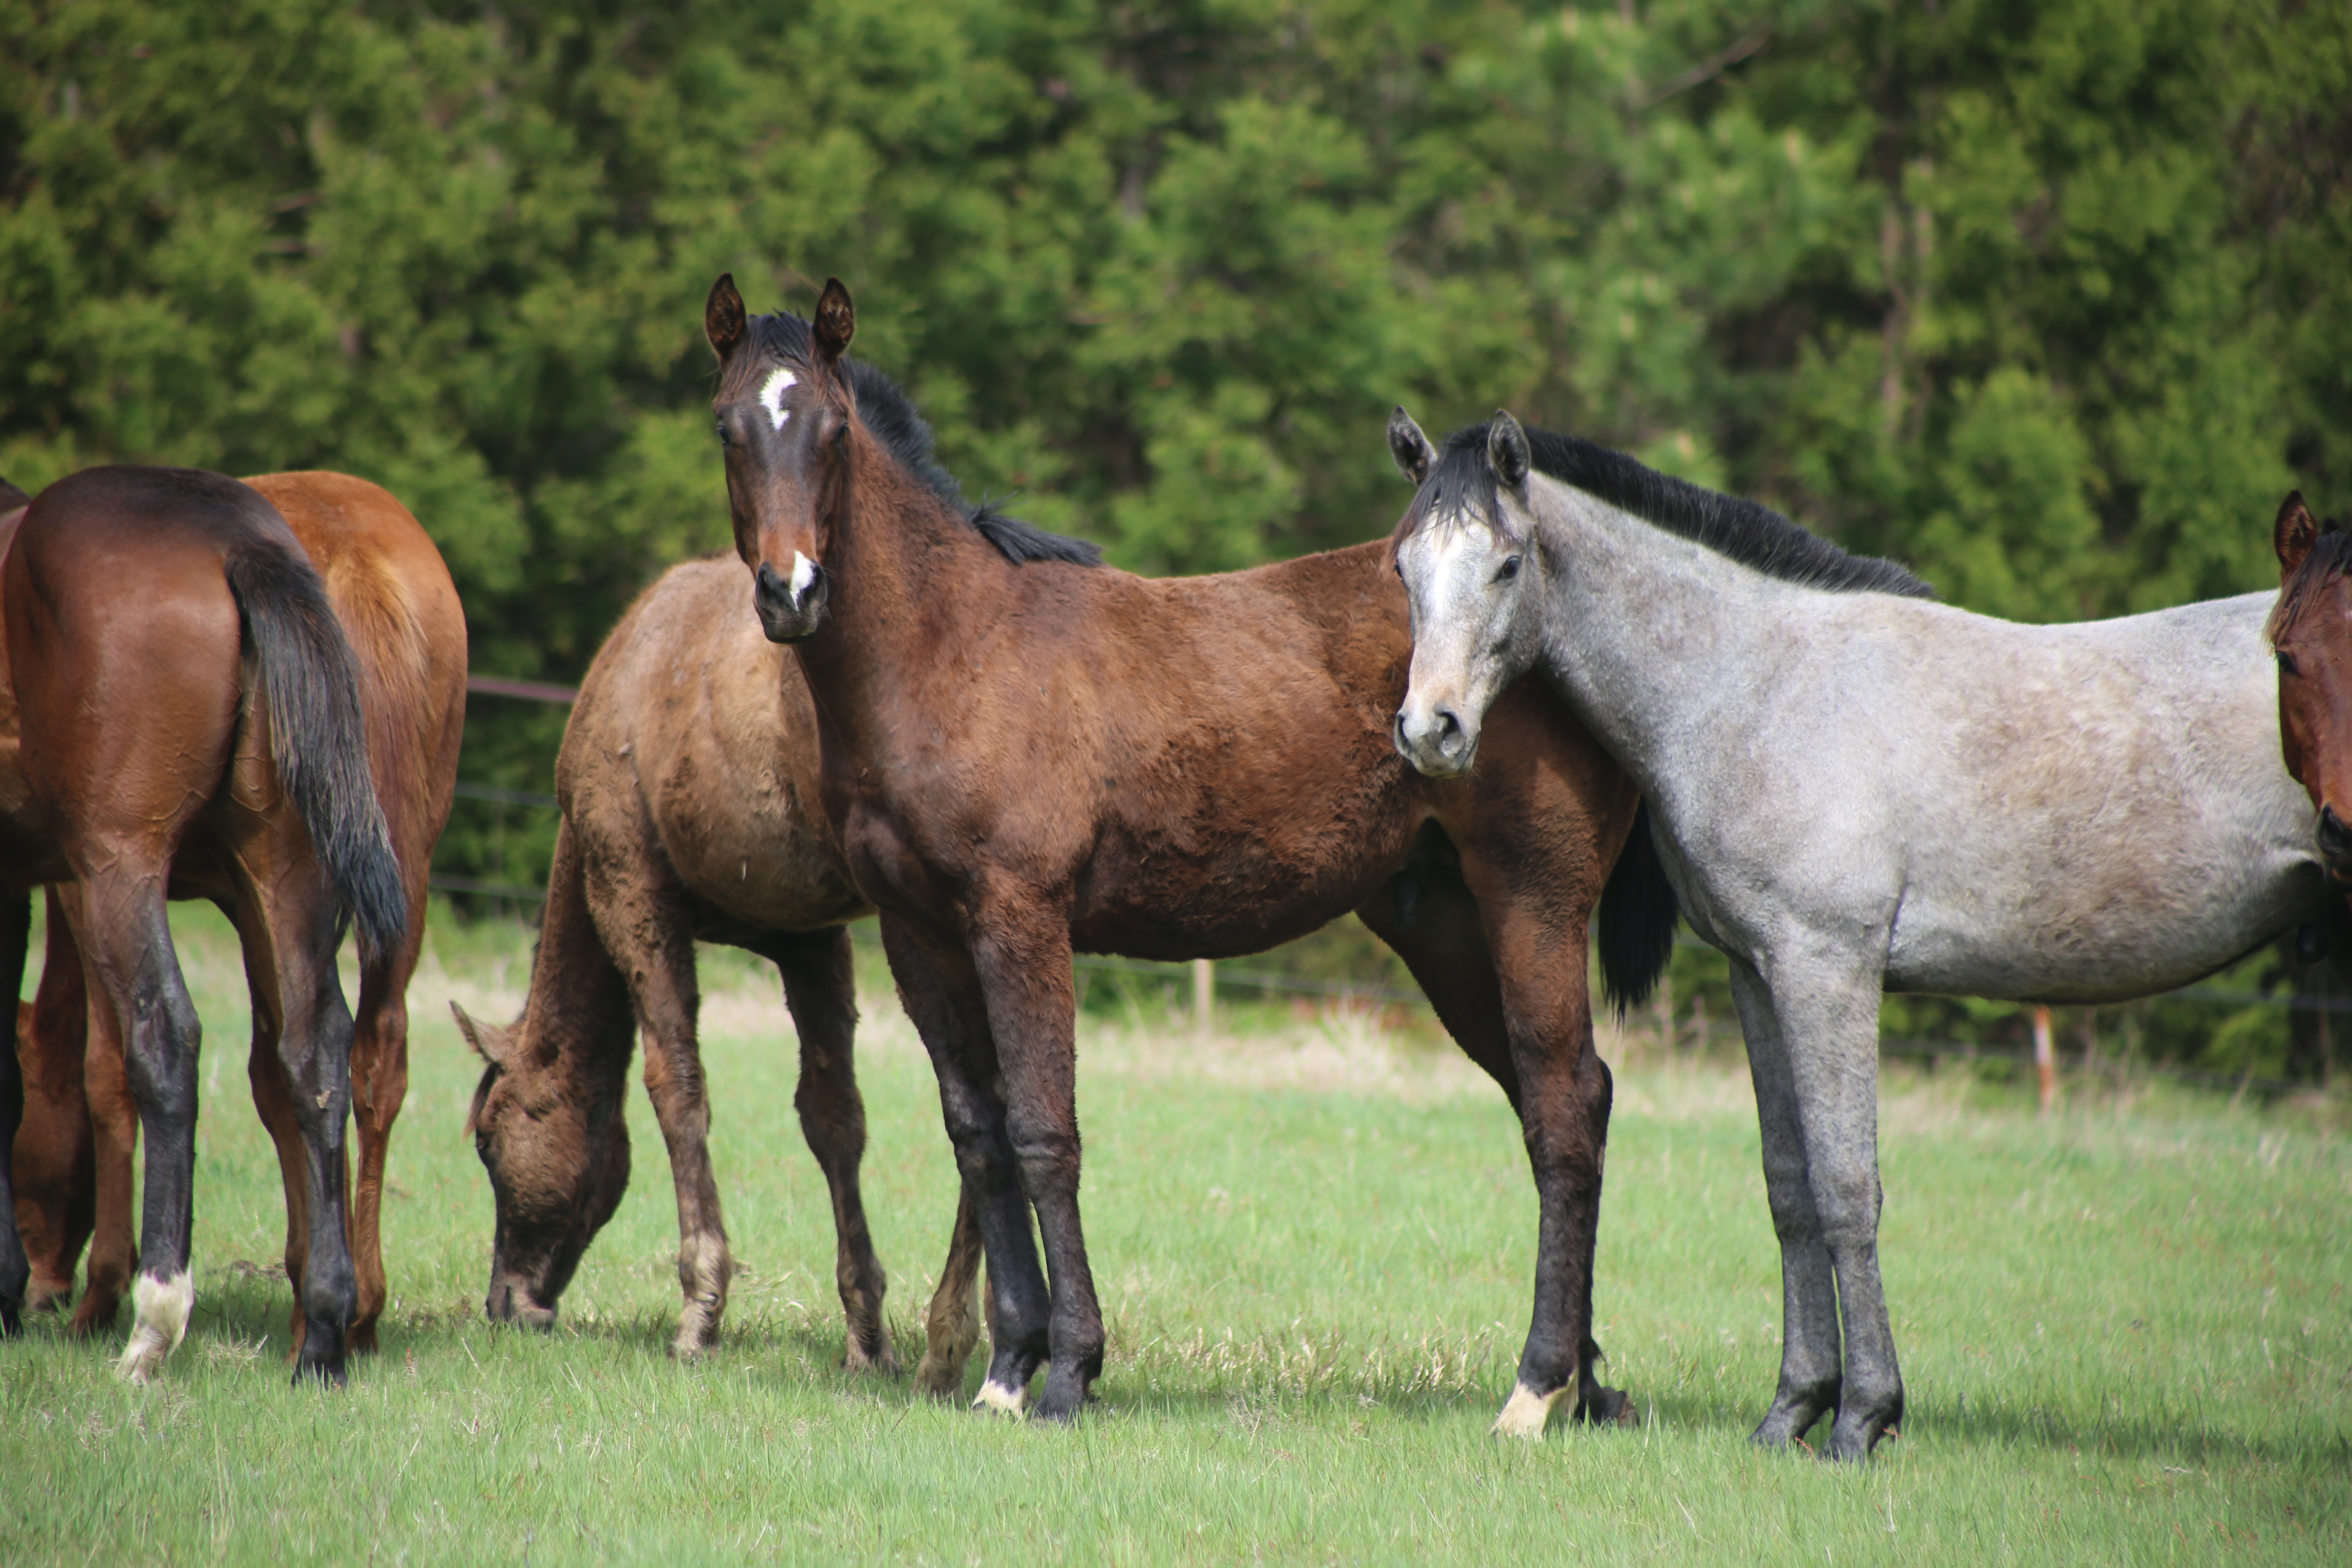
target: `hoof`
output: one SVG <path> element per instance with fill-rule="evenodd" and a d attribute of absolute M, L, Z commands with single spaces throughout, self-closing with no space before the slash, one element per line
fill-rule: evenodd
<path fill-rule="evenodd" d="M 961 1361 L 951 1363 L 943 1358 L 935 1360 L 928 1352 L 915 1372 L 914 1380 L 917 1390 L 927 1397 L 940 1401 L 952 1400 L 960 1394 L 964 1367 Z"/>
<path fill-rule="evenodd" d="M 1548 1394 L 1539 1394 L 1524 1384 L 1517 1384 L 1490 1430 L 1493 1436 L 1534 1440 L 1541 1438 L 1559 1401 L 1570 1393 L 1570 1385 L 1565 1385 Z"/>
<path fill-rule="evenodd" d="M 1578 1419 L 1590 1426 L 1611 1426 L 1632 1428 L 1641 1426 L 1641 1415 L 1635 1404 L 1624 1391 L 1601 1386 L 1592 1397 L 1583 1402 L 1577 1412 Z"/>
<path fill-rule="evenodd" d="M 183 1340 L 194 1300 L 191 1277 L 184 1269 L 165 1280 L 142 1274 L 135 1279 L 133 1292 L 136 1325 L 118 1363 L 118 1372 L 132 1384 L 151 1382 L 169 1354 Z"/>
<path fill-rule="evenodd" d="M 21 1309 L 15 1300 L 0 1296 L 0 1338 L 12 1339 L 20 1336 L 23 1331 Z"/>
<path fill-rule="evenodd" d="M 992 1380 L 983 1384 L 973 1402 L 972 1409 L 1019 1418 L 1024 1412 L 1028 1398 L 1026 1389 L 1008 1388 Z"/>
<path fill-rule="evenodd" d="M 892 1348 L 886 1342 L 876 1354 L 861 1351 L 853 1341 L 845 1352 L 844 1368 L 850 1373 L 896 1379 L 903 1374 L 903 1369 Z"/>

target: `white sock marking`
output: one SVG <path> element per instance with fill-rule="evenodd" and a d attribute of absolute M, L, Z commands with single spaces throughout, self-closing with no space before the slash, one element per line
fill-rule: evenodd
<path fill-rule="evenodd" d="M 1493 1432 L 1495 1436 L 1538 1439 L 1542 1436 L 1556 1406 L 1570 1391 L 1573 1385 L 1566 1385 L 1548 1395 L 1538 1394 L 1523 1384 L 1516 1384 L 1510 1398 L 1494 1424 Z"/>
<path fill-rule="evenodd" d="M 789 419 L 791 412 L 782 406 L 782 397 L 798 382 L 795 374 L 788 369 L 779 368 L 771 374 L 759 394 L 759 401 L 770 415 L 774 428 L 781 430 Z"/>
<path fill-rule="evenodd" d="M 185 1270 L 160 1281 L 142 1272 L 134 1280 L 133 1294 L 136 1326 L 118 1364 L 119 1372 L 134 1384 L 151 1381 L 165 1358 L 183 1340 L 194 1306 L 194 1293 L 191 1275 Z"/>
<path fill-rule="evenodd" d="M 1026 1389 L 1007 1389 L 992 1379 L 984 1382 L 974 1401 L 973 1408 L 1010 1416 L 1019 1416 L 1024 1411 L 1027 1396 Z"/>

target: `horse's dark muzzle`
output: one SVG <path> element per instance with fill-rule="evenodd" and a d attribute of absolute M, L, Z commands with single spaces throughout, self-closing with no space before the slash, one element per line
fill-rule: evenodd
<path fill-rule="evenodd" d="M 2323 805 L 2315 835 L 2316 845 L 2325 870 L 2331 880 L 2340 885 L 2352 884 L 2352 831 L 2334 812 L 2331 805 Z"/>
<path fill-rule="evenodd" d="M 812 574 L 806 585 L 796 594 L 790 582 L 763 561 L 755 574 L 754 605 L 764 633 L 772 641 L 785 644 L 800 641 L 814 634 L 822 626 L 829 600 L 829 578 L 822 566 L 812 563 Z"/>

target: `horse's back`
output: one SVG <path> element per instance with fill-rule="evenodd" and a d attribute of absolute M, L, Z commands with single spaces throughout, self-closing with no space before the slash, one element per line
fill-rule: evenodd
<path fill-rule="evenodd" d="M 9 688 L 16 702 L 26 814 L 72 816 L 78 834 L 175 835 L 227 775 L 242 700 L 241 618 L 225 571 L 239 552 L 299 550 L 288 523 L 265 497 L 233 479 L 199 470 L 117 466 L 85 470 L 48 487 L 25 511 L 4 573 Z"/>
<path fill-rule="evenodd" d="M 446 820 L 462 735 L 467 640 L 462 605 L 443 558 L 422 525 L 393 494 L 366 479 L 331 471 L 294 471 L 250 477 L 246 482 L 277 507 L 321 578 L 360 669 L 373 771 L 393 832 L 427 851 Z M 404 841 L 404 862 L 414 858 Z"/>
<path fill-rule="evenodd" d="M 766 639 L 752 609 L 750 577 L 739 561 L 726 556 L 671 567 L 630 606 L 593 661 L 569 723 L 558 765 L 558 794 L 586 849 L 616 866 L 646 853 L 648 830 L 677 880 L 723 923 L 759 931 L 817 929 L 864 915 L 821 801 L 814 706 L 791 651 Z"/>

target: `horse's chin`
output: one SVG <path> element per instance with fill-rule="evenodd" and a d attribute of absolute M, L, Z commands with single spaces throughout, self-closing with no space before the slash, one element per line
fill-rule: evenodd
<path fill-rule="evenodd" d="M 1455 754 L 1448 755 L 1434 745 L 1401 745 L 1397 748 L 1403 758 L 1415 771 L 1427 777 L 1438 780 L 1453 780 L 1467 775 L 1474 767 L 1478 748 L 1475 742 Z"/>
<path fill-rule="evenodd" d="M 772 619 L 764 615 L 761 616 L 763 633 L 770 641 L 782 645 L 790 646 L 806 641 L 821 629 L 826 618 L 824 608 L 821 605 L 813 614 L 777 616 Z"/>

